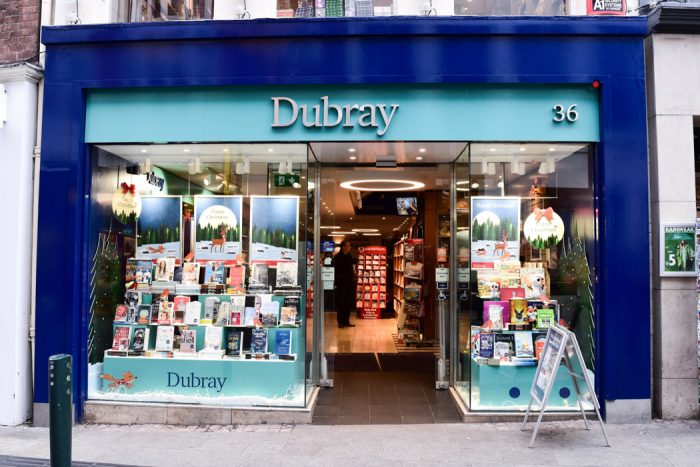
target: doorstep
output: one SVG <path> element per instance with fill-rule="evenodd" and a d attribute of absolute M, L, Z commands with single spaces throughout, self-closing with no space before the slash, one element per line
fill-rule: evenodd
<path fill-rule="evenodd" d="M 464 423 L 523 423 L 526 412 L 501 411 L 483 412 L 475 412 L 469 411 L 454 388 L 450 386 L 449 390 L 455 404 L 456 405 Z M 543 421 L 561 421 L 582 420 L 581 412 L 577 410 L 573 411 L 544 412 Z M 536 422 L 540 412 L 531 412 L 527 423 L 532 423 Z M 596 415 L 594 411 L 586 411 L 586 416 L 589 421 L 597 421 Z"/>
<path fill-rule="evenodd" d="M 90 424 L 113 424 L 117 425 L 154 424 L 192 426 L 213 425 L 291 424 L 310 424 L 317 400 L 319 388 L 313 388 L 307 407 L 303 408 L 269 407 L 257 407 L 235 408 L 194 404 L 178 404 L 118 402 L 112 401 L 86 401 L 84 407 L 84 422 Z"/>

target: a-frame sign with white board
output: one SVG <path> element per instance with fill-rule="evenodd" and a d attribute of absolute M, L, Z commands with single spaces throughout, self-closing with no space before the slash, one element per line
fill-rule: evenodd
<path fill-rule="evenodd" d="M 577 341 L 574 333 L 554 323 L 549 329 L 530 392 L 531 397 L 521 430 L 524 430 L 534 401 L 540 406 L 540 412 L 528 447 L 532 448 L 544 413 L 546 408 L 547 402 L 563 357 L 565 367 L 571 378 L 586 429 L 590 430 L 585 413 L 584 402 L 589 402 L 593 407 L 602 429 L 608 447 L 611 446 L 599 410 L 599 403 L 592 385 Z"/>

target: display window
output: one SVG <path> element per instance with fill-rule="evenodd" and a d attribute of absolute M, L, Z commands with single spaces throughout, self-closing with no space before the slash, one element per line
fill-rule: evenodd
<path fill-rule="evenodd" d="M 592 381 L 595 369 L 595 321 L 596 216 L 594 195 L 592 146 L 584 144 L 471 144 L 456 162 L 455 248 L 457 252 L 458 286 L 457 316 L 459 345 L 454 388 L 471 410 L 526 410 L 530 398 L 529 393 L 548 327 L 553 323 L 559 323 L 576 333 Z M 576 392 L 566 371 L 560 371 L 548 404 L 549 408 L 570 409 L 577 406 Z"/>
<path fill-rule="evenodd" d="M 93 145 L 89 218 L 89 290 L 86 308 L 89 317 L 88 364 L 88 395 L 89 399 L 153 402 L 173 402 L 231 406 L 306 406 L 307 396 L 305 365 L 307 218 L 307 150 L 304 144 L 190 144 L 114 145 Z"/>

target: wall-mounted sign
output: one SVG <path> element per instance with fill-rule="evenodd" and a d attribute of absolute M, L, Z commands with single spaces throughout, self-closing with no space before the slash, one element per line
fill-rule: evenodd
<path fill-rule="evenodd" d="M 626 15 L 627 8 L 626 7 L 626 0 L 587 0 L 587 15 L 619 15 L 621 16 Z"/>
<path fill-rule="evenodd" d="M 695 224 L 689 223 L 662 223 L 660 231 L 660 251 L 661 255 L 660 262 L 660 276 L 696 276 L 695 247 Z"/>
<path fill-rule="evenodd" d="M 399 104 L 355 104 L 337 105 L 329 102 L 329 96 L 322 96 L 318 105 L 298 104 L 294 99 L 287 97 L 271 97 L 274 106 L 272 128 L 288 127 L 294 125 L 301 117 L 301 122 L 305 128 L 331 128 L 341 125 L 345 128 L 354 128 L 355 126 L 376 128 L 376 135 L 381 136 L 386 134 L 396 113 L 399 108 Z"/>
<path fill-rule="evenodd" d="M 536 208 L 526 219 L 523 228 L 524 236 L 533 247 L 537 249 L 544 249 L 558 244 L 563 238 L 565 229 L 564 224 L 560 216 L 550 208 L 544 209 Z"/>
<path fill-rule="evenodd" d="M 165 180 L 163 178 L 156 176 L 154 172 L 151 171 L 146 174 L 146 179 L 148 183 L 152 185 L 157 187 L 161 192 L 163 189 Z"/>

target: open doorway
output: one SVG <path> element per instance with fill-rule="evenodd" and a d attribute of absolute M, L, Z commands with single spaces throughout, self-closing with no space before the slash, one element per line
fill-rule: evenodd
<path fill-rule="evenodd" d="M 328 378 L 334 380 L 334 391 L 321 396 L 316 414 L 318 419 L 327 423 L 419 423 L 458 421 L 458 416 L 448 392 L 435 393 L 437 364 L 446 343 L 440 328 L 446 324 L 440 319 L 435 274 L 437 269 L 447 269 L 450 234 L 450 192 L 453 162 L 466 150 L 466 143 L 349 142 L 345 143 L 315 143 L 310 146 L 320 174 L 319 202 L 321 268 L 334 275 L 334 282 L 323 281 L 323 340 Z M 349 274 L 343 270 L 349 262 L 351 269 Z"/>

